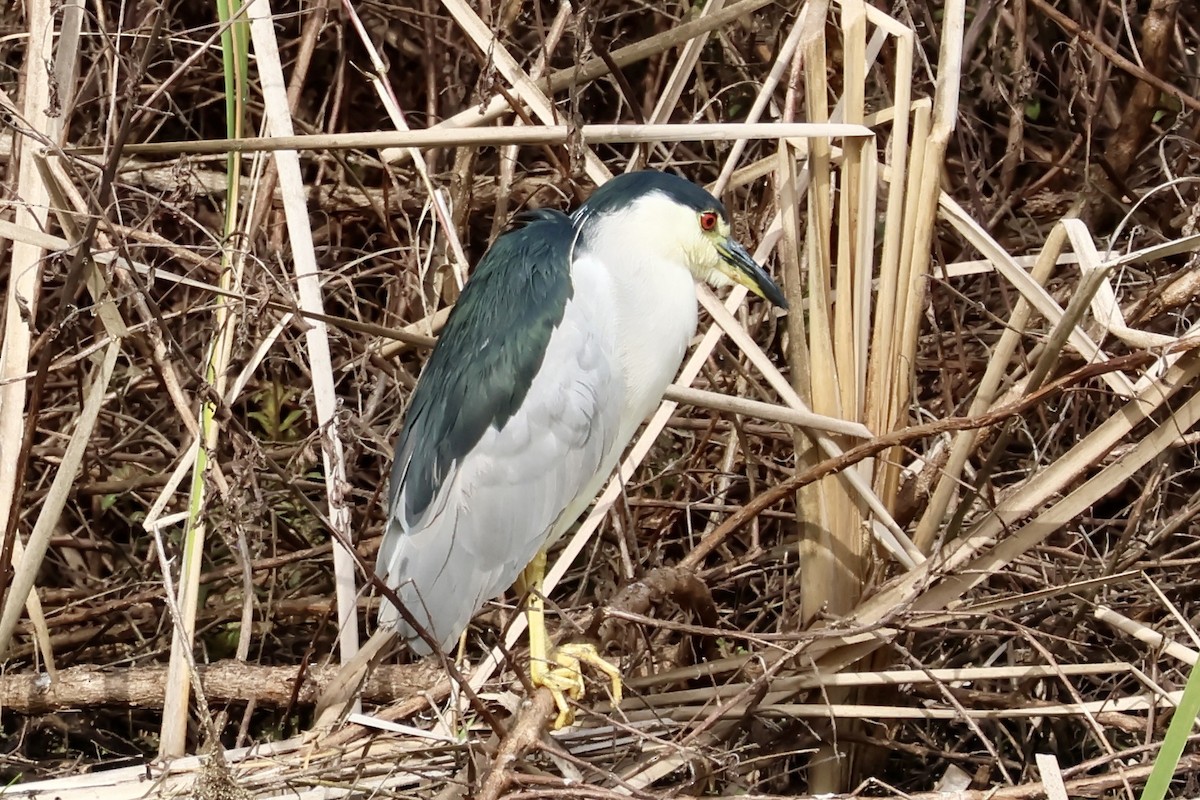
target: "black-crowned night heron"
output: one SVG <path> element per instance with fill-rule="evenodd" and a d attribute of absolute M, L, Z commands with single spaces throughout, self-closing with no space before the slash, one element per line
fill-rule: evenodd
<path fill-rule="evenodd" d="M 588 645 L 547 646 L 541 593 L 547 547 L 574 523 L 600 490 L 635 431 L 660 400 L 679 367 L 697 323 L 694 280 L 721 286 L 735 281 L 778 306 L 787 307 L 780 290 L 732 234 L 727 210 L 712 194 L 681 178 L 653 170 L 619 176 L 602 185 L 571 217 L 549 210 L 527 212 L 491 246 L 465 287 L 418 382 L 396 450 L 389 490 L 389 514 L 376 571 L 419 623 L 450 651 L 479 607 L 515 583 L 527 593 L 532 684 L 550 688 L 559 710 L 556 728 L 571 722 L 564 694 L 578 700 L 583 690 L 579 662 L 591 663 L 610 676 L 619 699 L 619 674 Z M 381 628 L 394 627 L 418 655 L 431 650 L 385 599 L 378 615 Z"/>

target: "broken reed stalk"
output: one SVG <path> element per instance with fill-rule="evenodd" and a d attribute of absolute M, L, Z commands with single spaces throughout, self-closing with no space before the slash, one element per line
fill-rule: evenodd
<path fill-rule="evenodd" d="M 900 338 L 897 334 L 897 319 L 901 318 L 900 311 L 909 307 L 908 294 L 920 288 L 904 278 L 905 271 L 901 269 L 904 239 L 912 233 L 911 227 L 905 224 L 911 165 L 909 158 L 910 105 L 912 100 L 912 77 L 915 36 L 910 29 L 897 23 L 890 17 L 868 5 L 867 9 L 870 20 L 888 34 L 895 47 L 895 69 L 892 80 L 896 113 L 892 119 L 888 163 L 890 171 L 884 215 L 884 233 L 879 263 L 871 346 L 868 356 L 864 421 L 870 429 L 881 433 L 893 430 L 903 423 L 905 409 L 893 401 L 897 370 L 910 369 L 900 359 Z M 878 461 L 873 485 L 885 505 L 891 508 L 895 502 L 899 487 L 898 453 L 893 452 Z"/>
<path fill-rule="evenodd" d="M 312 382 L 328 515 L 334 537 L 333 554 L 337 613 L 339 653 L 343 661 L 351 659 L 359 648 L 355 579 L 355 555 L 347 550 L 345 544 L 354 541 L 350 507 L 345 489 L 349 482 L 343 440 L 337 416 L 339 407 L 328 326 L 322 321 L 310 321 L 305 332 L 305 343 Z M 305 188 L 298 154 L 294 149 L 275 152 L 275 163 L 283 199 L 282 207 L 292 258 L 297 302 L 302 311 L 323 316 L 325 304 L 321 279 L 314 248 Z M 267 0 L 259 0 L 249 6 L 250 33 L 257 59 L 264 102 L 267 134 L 273 138 L 293 136 L 293 126 L 283 69 L 270 6 Z"/>
<path fill-rule="evenodd" d="M 15 570 L 37 570 L 39 565 L 22 564 L 17 555 L 17 519 L 23 510 L 13 504 L 20 488 L 18 484 L 19 451 L 32 445 L 24 440 L 26 397 L 30 385 L 23 377 L 29 369 L 32 332 L 25 318 L 36 313 L 45 253 L 41 246 L 15 239 L 9 254 L 9 283 L 5 294 L 3 349 L 0 353 L 0 462 L 0 557 Z M 25 7 L 30 32 L 26 48 L 22 90 L 21 123 L 28 130 L 54 144 L 61 143 L 63 117 L 51 114 L 51 76 L 45 65 L 55 63 L 54 45 L 56 29 L 51 0 L 32 0 Z M 15 197 L 19 200 L 13 204 L 13 224 L 36 231 L 45 231 L 49 213 L 50 196 L 37 167 L 39 143 L 28 137 L 18 137 L 19 153 L 16 163 Z M 41 614 L 36 595 L 30 595 L 30 615 L 40 618 Z M 4 587 L 0 585 L 0 596 L 11 602 Z M 26 598 L 18 598 L 23 607 Z M 6 648 L 0 641 L 0 653 Z"/>
<path fill-rule="evenodd" d="M 90 261 L 86 266 L 86 284 L 95 304 L 96 313 L 107 335 L 105 354 L 93 379 L 74 429 L 28 540 L 23 546 L 18 536 L 14 541 L 14 554 L 17 567 L 5 598 L 3 612 L 0 616 L 0 657 L 6 654 L 23 607 L 27 608 L 36 641 L 48 673 L 53 676 L 57 671 L 47 626 L 41 612 L 39 599 L 33 589 L 53 532 L 58 527 L 100 411 L 100 405 L 112 375 L 122 340 L 127 334 L 127 329 L 96 264 Z M 72 243 L 83 243 L 84 236 L 68 209 L 73 207 L 81 214 L 87 213 L 84 201 L 72 192 L 68 182 L 54 168 L 54 163 L 39 156 L 36 162 L 43 184 L 50 197 L 50 207 Z M 63 240 L 64 250 L 71 244 Z"/>

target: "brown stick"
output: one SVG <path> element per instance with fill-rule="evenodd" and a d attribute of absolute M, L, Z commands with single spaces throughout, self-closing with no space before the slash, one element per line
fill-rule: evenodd
<path fill-rule="evenodd" d="M 555 703 L 549 690 L 540 689 L 529 700 L 522 704 L 518 718 L 504 738 L 498 753 L 478 795 L 478 800 L 497 800 L 508 788 L 512 782 L 511 766 L 539 743 L 549 720 L 556 710 Z"/>
<path fill-rule="evenodd" d="M 167 669 L 165 665 L 117 669 L 107 669 L 83 666 L 60 670 L 57 679 L 51 682 L 45 674 L 0 674 L 0 709 L 28 714 L 48 713 L 68 708 L 107 706 L 162 708 Z M 256 666 L 230 660 L 198 667 L 205 695 L 210 702 L 243 702 L 251 700 L 262 706 L 284 707 L 291 701 L 298 668 Z M 406 697 L 422 696 L 445 678 L 436 662 L 426 661 L 411 665 L 378 666 L 364 683 L 362 698 L 371 702 L 382 703 Z M 305 674 L 296 701 L 311 705 L 339 672 L 340 666 L 310 667 Z"/>
<path fill-rule="evenodd" d="M 1128 176 L 1150 132 L 1154 116 L 1160 108 L 1160 91 L 1143 80 L 1133 87 L 1118 126 L 1106 148 L 1106 157 L 1114 172 L 1123 180 Z M 1166 74 L 1170 68 L 1170 53 L 1180 0 L 1153 0 L 1142 24 L 1139 46 L 1145 68 L 1149 74 L 1158 75 Z"/>
<path fill-rule="evenodd" d="M 1076 22 L 1044 0 L 1028 0 L 1068 33 L 1087 43 L 1120 69 L 1155 88 L 1178 99 L 1181 104 L 1195 111 L 1200 111 L 1200 101 L 1183 90 L 1158 77 L 1121 55 L 1109 45 L 1090 32 L 1080 27 Z M 1178 0 L 1168 0 L 1174 2 L 1178 5 Z"/>

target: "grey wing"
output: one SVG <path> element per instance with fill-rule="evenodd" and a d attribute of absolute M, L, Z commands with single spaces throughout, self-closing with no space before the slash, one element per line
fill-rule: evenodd
<path fill-rule="evenodd" d="M 620 422 L 623 390 L 613 346 L 612 317 L 594 292 L 603 288 L 576 285 L 576 298 L 585 297 L 587 302 L 568 301 L 562 321 L 550 337 L 544 361 L 520 407 L 500 428 L 489 427 L 477 444 L 451 467 L 432 501 L 416 520 L 405 519 L 403 482 L 392 506 L 376 569 L 412 614 L 447 649 L 452 648 L 475 612 L 489 599 L 508 589 L 546 541 L 569 526 L 592 498 L 612 464 Z M 379 614 L 380 626 L 395 625 L 414 651 L 425 655 L 430 649 L 399 616 L 397 609 L 385 600 Z"/>

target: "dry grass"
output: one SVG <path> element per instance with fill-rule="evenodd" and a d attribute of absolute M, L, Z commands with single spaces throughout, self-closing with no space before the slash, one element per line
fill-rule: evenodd
<path fill-rule="evenodd" d="M 8 271 L 0 392 L 0 517 L 9 521 L 2 557 L 15 568 L 0 598 L 0 770 L 16 786 L 67 798 L 193 792 L 200 796 L 724 796 L 853 792 L 889 798 L 953 789 L 959 797 L 1136 796 L 1200 645 L 1193 634 L 1197 496 L 1197 225 L 1197 9 L 1161 0 L 1125 25 L 1113 7 L 1039 0 L 899 5 L 892 16 L 863 2 L 564 5 L 424 0 L 403 6 L 251 5 L 244 28 L 218 25 L 216 7 L 29 2 L 25 17 L 8 10 L 0 101 L 14 130 L 1 232 Z M 529 206 L 572 207 L 612 174 L 645 166 L 676 169 L 723 195 L 746 239 L 786 285 L 792 314 L 699 289 L 703 324 L 677 382 L 588 518 L 553 552 L 547 586 L 566 636 L 591 635 L 621 664 L 629 696 L 611 709 L 597 680 L 573 730 L 546 735 L 544 695 L 522 705 L 523 621 L 503 599 L 478 616 L 454 675 L 433 664 L 383 664 L 366 683 L 361 714 L 333 730 L 312 731 L 314 704 L 373 617 L 365 577 L 381 530 L 380 490 L 408 395 L 469 269 L 510 213 Z M 244 131 L 227 126 L 220 34 L 252 42 Z M 1175 788 L 1194 795 L 1200 760 L 1185 755 Z"/>

